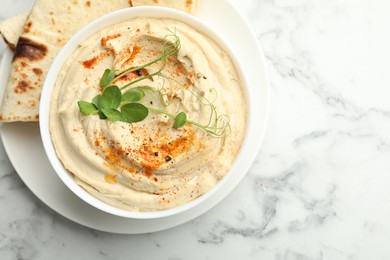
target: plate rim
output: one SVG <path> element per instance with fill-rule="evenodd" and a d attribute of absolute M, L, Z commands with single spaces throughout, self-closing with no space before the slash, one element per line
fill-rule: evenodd
<path fill-rule="evenodd" d="M 255 36 L 254 32 L 252 28 L 247 21 L 239 11 L 237 11 L 233 4 L 229 1 L 224 1 L 228 6 L 229 8 L 233 9 L 237 15 L 245 25 L 249 32 L 252 39 L 257 46 L 257 50 L 261 56 L 262 69 L 264 70 L 264 74 L 265 78 L 263 79 L 264 85 L 263 89 L 266 94 L 265 115 L 265 122 L 258 142 L 257 153 L 253 155 L 251 161 L 251 166 L 260 148 L 264 138 L 265 134 L 265 130 L 267 126 L 269 114 L 270 98 L 270 87 L 267 68 L 265 62 L 265 57 L 258 41 Z M 1 123 L 0 135 L 6 152 L 13 166 L 22 180 L 34 195 L 49 207 L 57 213 L 65 217 L 74 222 L 93 229 L 114 233 L 131 234 L 142 233 L 146 232 L 120 232 L 113 231 L 108 228 L 97 227 L 84 222 L 80 220 L 81 219 L 76 220 L 69 216 L 69 214 L 65 214 L 57 207 L 43 198 L 36 193 L 40 193 L 35 190 L 36 189 L 30 187 L 29 183 L 25 179 L 21 173 L 15 169 L 19 168 L 14 164 L 13 156 L 10 156 L 9 151 L 9 145 L 6 139 L 7 139 L 2 130 L 3 126 Z M 229 191 L 225 194 L 215 203 L 195 216 L 180 223 L 158 229 L 153 230 L 148 232 L 153 232 L 162 230 L 173 227 L 188 221 L 202 214 L 209 209 L 210 209 L 227 196 L 241 181 L 248 171 L 246 171 L 242 176 L 233 186 Z M 4 52 L 0 67 L 1 69 L 7 61 L 10 62 L 12 56 L 12 52 L 8 49 Z M 204 22 L 208 23 L 208 21 L 204 21 L 203 18 L 197 17 Z M 69 189 L 68 192 L 72 192 Z M 67 186 L 62 183 L 65 187 Z M 55 177 L 59 178 L 58 176 Z"/>

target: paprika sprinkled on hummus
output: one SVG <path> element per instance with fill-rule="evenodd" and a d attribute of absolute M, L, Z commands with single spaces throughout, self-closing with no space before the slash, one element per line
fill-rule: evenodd
<path fill-rule="evenodd" d="M 53 143 L 58 157 L 80 186 L 97 198 L 113 206 L 131 211 L 156 211 L 177 207 L 193 200 L 206 193 L 227 174 L 241 146 L 246 126 L 246 110 L 245 94 L 234 66 L 226 52 L 211 39 L 185 24 L 171 19 L 137 18 L 102 30 L 83 42 L 65 64 L 56 82 L 51 102 L 50 117 L 50 130 Z M 137 83 L 132 87 L 148 86 L 152 89 L 142 101 L 144 105 L 160 108 L 175 115 L 184 110 L 189 120 L 206 124 L 210 119 L 210 106 L 205 106 L 200 97 L 213 101 L 213 109 L 229 117 L 231 130 L 229 135 L 217 138 L 197 127 L 188 123 L 176 129 L 171 118 L 151 110 L 142 122 L 130 123 L 119 121 L 100 120 L 99 116 L 86 116 L 80 113 L 77 104 L 77 100 L 91 100 L 103 91 L 99 83 L 102 74 L 107 68 L 116 70 L 116 76 L 129 69 L 136 68 L 153 60 L 160 55 L 166 34 L 173 31 L 180 38 L 181 48 L 177 54 L 168 58 L 165 63 L 157 63 L 150 66 L 119 77 L 114 83 L 119 87 L 143 77 L 143 81 Z M 163 66 L 166 78 L 152 75 Z"/>

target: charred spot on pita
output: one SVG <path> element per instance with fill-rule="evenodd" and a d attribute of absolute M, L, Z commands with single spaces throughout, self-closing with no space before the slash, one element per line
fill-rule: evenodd
<path fill-rule="evenodd" d="M 17 85 L 14 89 L 14 92 L 18 94 L 27 92 L 29 89 L 33 89 L 32 88 L 31 84 L 27 81 L 26 80 L 22 80 L 20 81 L 19 81 Z"/>
<path fill-rule="evenodd" d="M 14 59 L 15 60 L 19 58 L 26 58 L 31 61 L 38 60 L 42 59 L 46 55 L 48 50 L 46 46 L 42 44 L 36 42 L 28 38 L 22 36 L 19 39 L 15 50 Z"/>
<path fill-rule="evenodd" d="M 26 33 L 30 32 L 30 29 L 32 25 L 32 21 L 30 21 L 26 23 L 23 29 L 24 29 L 25 34 Z"/>
<path fill-rule="evenodd" d="M 42 75 L 43 73 L 42 69 L 38 68 L 33 68 L 32 70 L 34 73 L 35 74 L 38 76 Z"/>

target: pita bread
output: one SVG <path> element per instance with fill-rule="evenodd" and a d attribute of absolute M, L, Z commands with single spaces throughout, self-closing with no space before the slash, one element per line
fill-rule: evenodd
<path fill-rule="evenodd" d="M 163 6 L 176 9 L 192 14 L 194 14 L 196 9 L 198 0 L 131 0 L 131 2 L 134 7 L 138 6 L 153 5 Z"/>
<path fill-rule="evenodd" d="M 130 0 L 118 0 L 108 3 L 104 0 L 60 0 L 54 1 L 40 0 L 36 0 L 31 12 L 26 21 L 21 35 L 16 46 L 12 64 L 10 76 L 5 92 L 0 112 L 0 121 L 6 122 L 19 121 L 38 121 L 39 117 L 39 103 L 42 86 L 47 73 L 55 57 L 64 44 L 79 30 L 85 25 L 95 19 L 103 15 L 113 11 L 131 6 Z"/>
<path fill-rule="evenodd" d="M 2 21 L 0 23 L 0 33 L 3 38 L 5 43 L 9 46 L 10 49 L 14 51 L 19 37 L 22 33 L 23 31 L 23 27 L 28 15 L 28 12 L 21 14 Z"/>

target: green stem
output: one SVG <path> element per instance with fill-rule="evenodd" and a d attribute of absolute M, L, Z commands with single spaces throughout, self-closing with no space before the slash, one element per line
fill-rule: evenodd
<path fill-rule="evenodd" d="M 124 76 L 130 73 L 144 68 L 154 64 L 155 63 L 163 59 L 161 58 L 163 57 L 160 57 L 144 65 L 139 66 L 134 68 L 129 69 L 123 72 L 114 78 L 110 83 L 110 85 L 113 81 L 114 82 Z"/>
<path fill-rule="evenodd" d="M 146 108 L 150 109 L 149 110 L 157 113 L 166 115 L 174 119 L 177 117 L 175 115 L 168 112 L 164 110 L 158 108 L 146 106 Z"/>
<path fill-rule="evenodd" d="M 199 123 L 195 122 L 191 120 L 186 120 L 186 122 L 198 127 L 198 128 L 205 129 L 203 130 L 207 129 L 207 126 L 205 126 Z"/>
<path fill-rule="evenodd" d="M 175 46 L 170 52 L 164 53 L 164 50 L 160 57 L 146 64 L 140 66 L 134 67 L 136 68 L 131 68 L 123 72 L 114 78 L 108 85 L 114 82 L 124 76 L 132 72 L 142 69 L 160 61 L 162 61 L 166 62 L 167 57 L 172 56 L 178 52 L 180 48 L 180 42 L 178 37 L 177 36 L 175 43 L 172 44 Z"/>
<path fill-rule="evenodd" d="M 129 83 L 121 87 L 120 89 L 123 90 L 128 87 L 136 83 L 148 78 L 152 77 L 161 73 L 161 70 L 160 70 L 156 72 L 142 77 L 132 81 Z"/>
<path fill-rule="evenodd" d="M 146 106 L 149 110 L 157 113 L 166 115 L 171 118 L 176 119 L 176 115 L 170 113 L 165 110 L 163 110 L 158 108 Z M 204 130 L 208 129 L 207 128 L 207 126 L 201 124 L 191 120 L 185 120 L 187 121 L 185 122 L 193 125 Z"/>

